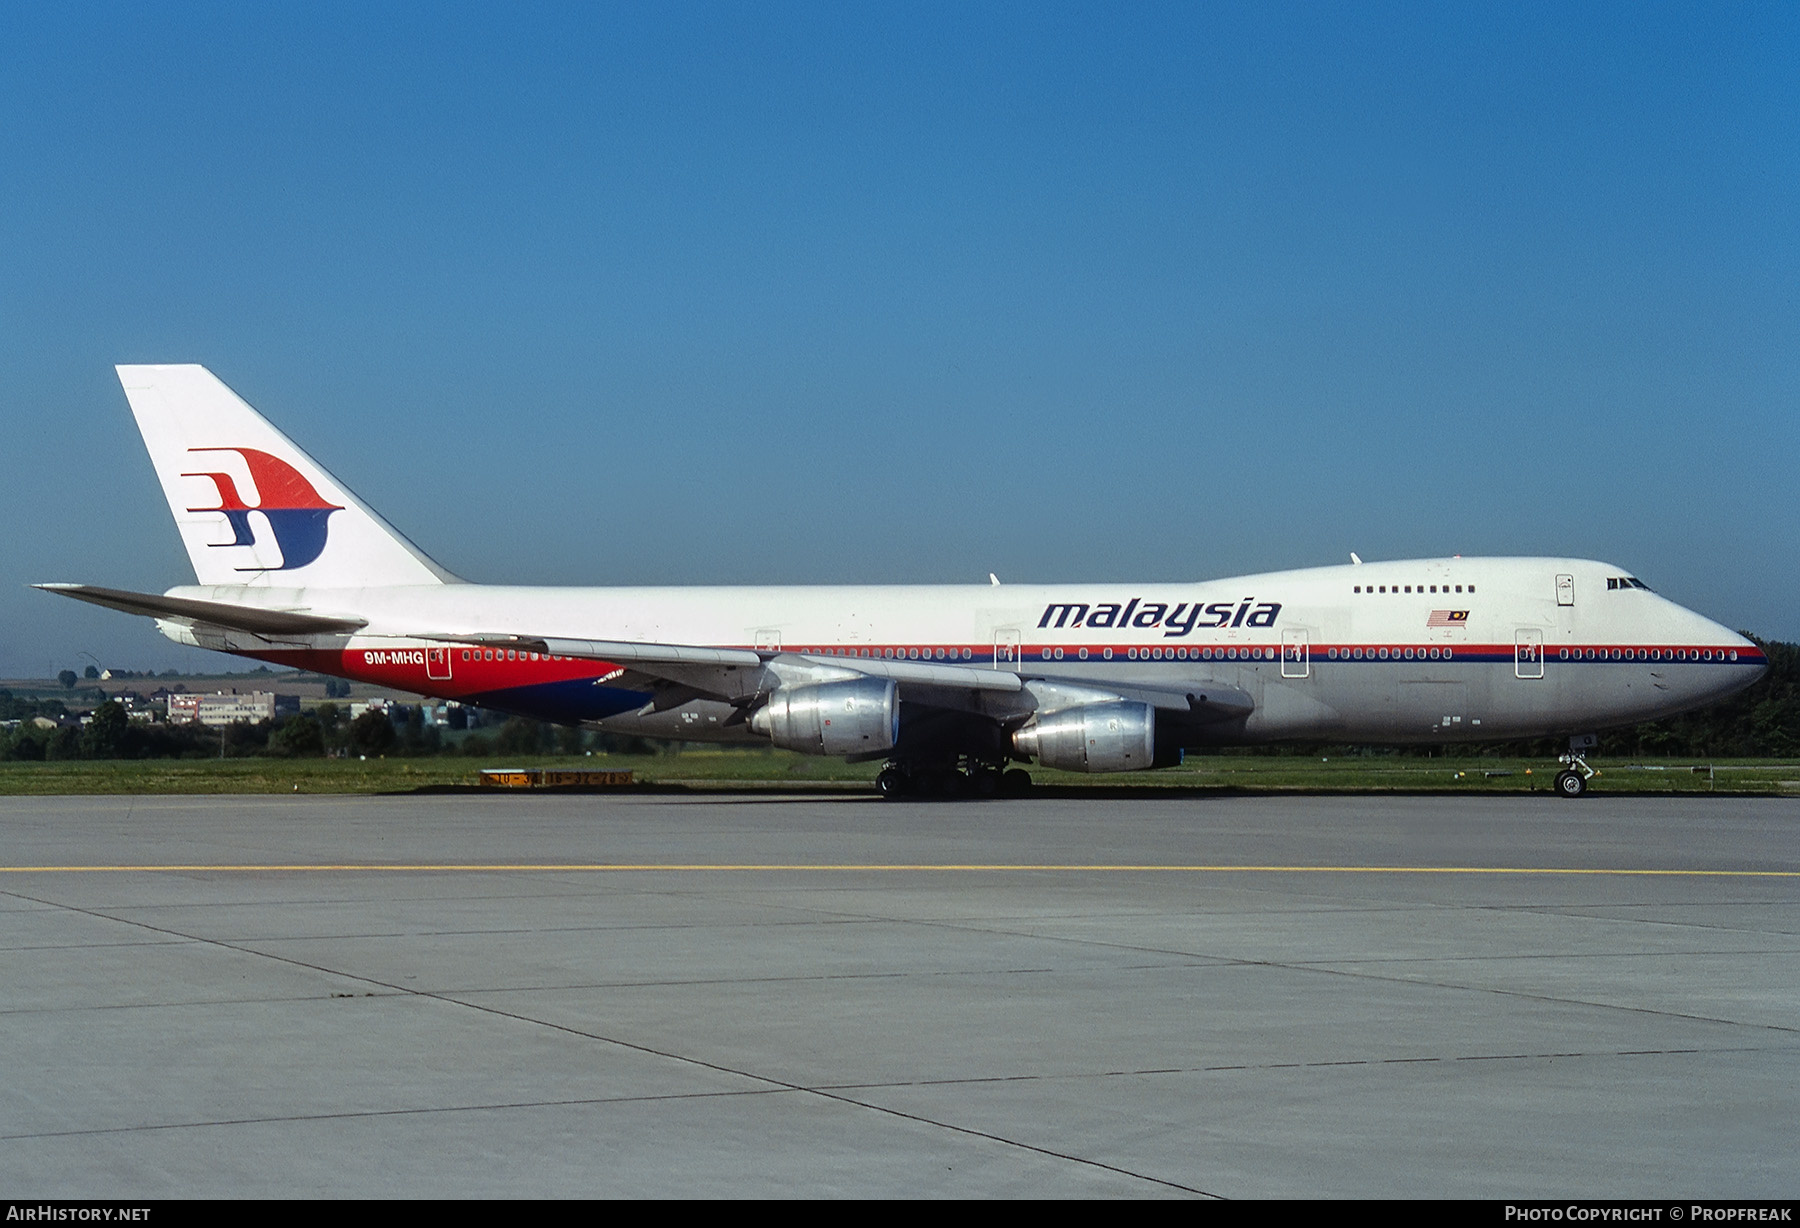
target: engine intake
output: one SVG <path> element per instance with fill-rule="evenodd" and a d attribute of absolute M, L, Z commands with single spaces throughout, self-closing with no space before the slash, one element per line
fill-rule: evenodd
<path fill-rule="evenodd" d="M 1150 704 L 1119 701 L 1084 705 L 1038 716 L 1013 734 L 1014 750 L 1051 768 L 1082 772 L 1111 772 L 1150 769 L 1155 763 L 1155 714 Z"/>
<path fill-rule="evenodd" d="M 768 735 L 775 746 L 808 754 L 834 756 L 882 753 L 893 748 L 899 736 L 899 705 L 896 683 L 890 679 L 868 678 L 777 689 L 766 704 L 750 717 L 750 728 Z"/>

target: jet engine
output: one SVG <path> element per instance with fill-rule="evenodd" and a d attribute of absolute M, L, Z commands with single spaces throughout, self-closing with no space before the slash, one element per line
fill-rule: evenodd
<path fill-rule="evenodd" d="M 891 750 L 899 736 L 899 705 L 896 683 L 890 679 L 865 678 L 778 689 L 749 719 L 751 729 L 769 736 L 775 746 L 808 754 L 832 756 L 875 754 Z"/>
<path fill-rule="evenodd" d="M 1155 765 L 1155 714 L 1151 706 L 1141 702 L 1119 701 L 1083 705 L 1037 716 L 1013 734 L 1013 747 L 1020 755 L 1033 758 L 1046 767 L 1077 772 L 1111 772 L 1147 769 Z"/>

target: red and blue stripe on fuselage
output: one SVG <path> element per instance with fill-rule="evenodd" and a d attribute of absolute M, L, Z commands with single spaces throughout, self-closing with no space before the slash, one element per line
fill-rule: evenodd
<path fill-rule="evenodd" d="M 574 723 L 599 721 L 638 709 L 651 700 L 649 692 L 607 684 L 626 671 L 616 664 L 516 650 L 453 646 L 295 650 L 242 655 L 286 665 L 553 722 Z M 1215 666 L 1274 664 L 1282 660 L 1280 643 L 1176 647 L 1158 644 L 1026 644 L 1017 649 L 1021 668 L 1183 662 Z M 1512 644 L 1385 644 L 1314 643 L 1308 647 L 1312 667 L 1428 664 L 1440 667 L 1492 665 L 1516 660 Z M 1673 664 L 1762 667 L 1767 657 L 1758 649 L 1679 644 L 1547 646 L 1543 656 L 1547 665 Z M 782 651 L 821 658 L 898 660 L 992 667 L 996 660 L 995 646 L 966 644 L 844 645 L 790 645 Z"/>

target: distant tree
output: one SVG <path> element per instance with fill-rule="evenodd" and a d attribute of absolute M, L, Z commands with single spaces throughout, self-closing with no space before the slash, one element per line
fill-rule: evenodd
<path fill-rule="evenodd" d="M 652 755 L 658 752 L 657 744 L 648 739 L 635 735 L 623 735 L 614 733 L 600 732 L 594 736 L 594 749 L 611 754 Z"/>
<path fill-rule="evenodd" d="M 585 731 L 579 726 L 563 726 L 558 733 L 558 748 L 561 753 L 568 755 L 580 755 L 585 748 Z"/>
<path fill-rule="evenodd" d="M 446 708 L 446 721 L 447 727 L 453 730 L 463 730 L 469 728 L 468 715 L 468 709 L 460 705 Z"/>
<path fill-rule="evenodd" d="M 83 675 L 86 679 L 95 680 L 100 677 L 100 670 L 94 665 L 91 664 L 86 666 Z"/>
<path fill-rule="evenodd" d="M 66 669 L 59 672 L 57 676 L 59 682 L 67 689 L 73 689 L 78 679 L 78 677 L 73 670 Z"/>
<path fill-rule="evenodd" d="M 521 717 L 513 717 L 506 722 L 499 732 L 497 743 L 498 749 L 501 753 L 527 755 L 542 753 L 545 740 L 545 729 L 540 722 Z"/>
<path fill-rule="evenodd" d="M 28 701 L 14 700 L 0 708 L 0 714 L 7 719 L 19 719 L 35 716 L 42 716 L 55 718 L 68 715 L 67 707 L 62 700 L 42 698 Z"/>
<path fill-rule="evenodd" d="M 0 733 L 0 759 L 15 761 L 40 761 L 44 759 L 47 738 L 42 731 L 29 724 L 21 724 L 18 728 L 6 733 Z"/>
<path fill-rule="evenodd" d="M 82 733 L 81 753 L 84 758 L 99 759 L 119 758 L 123 755 L 130 722 L 120 702 L 108 700 L 96 709 Z"/>
<path fill-rule="evenodd" d="M 352 753 L 360 755 L 382 755 L 393 749 L 398 741 L 393 725 L 387 714 L 379 710 L 372 709 L 359 716 L 351 723 L 349 731 L 349 748 Z"/>
<path fill-rule="evenodd" d="M 258 722 L 236 721 L 225 726 L 221 735 L 224 752 L 228 757 L 249 757 L 262 755 L 268 751 L 273 722 L 268 720 Z"/>
<path fill-rule="evenodd" d="M 324 754 L 324 729 L 320 721 L 315 716 L 297 714 L 290 717 L 276 728 L 269 737 L 269 749 L 272 754 L 285 757 L 315 757 Z"/>
<path fill-rule="evenodd" d="M 45 745 L 45 758 L 53 760 L 67 760 L 79 757 L 81 749 L 81 730 L 75 726 L 61 726 L 52 731 Z"/>
<path fill-rule="evenodd" d="M 424 749 L 424 733 L 425 727 L 420 706 L 406 706 L 400 716 L 398 732 L 403 750 L 409 754 L 415 754 Z"/>

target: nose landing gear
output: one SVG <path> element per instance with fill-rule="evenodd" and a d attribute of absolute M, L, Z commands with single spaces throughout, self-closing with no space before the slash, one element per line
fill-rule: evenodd
<path fill-rule="evenodd" d="M 1557 774 L 1554 781 L 1555 792 L 1560 796 L 1568 798 L 1579 798 L 1587 792 L 1589 780 L 1598 773 L 1586 763 L 1583 752 L 1593 749 L 1597 744 L 1597 736 L 1592 734 L 1570 736 L 1568 753 L 1559 757 L 1559 762 L 1566 764 L 1565 769 Z"/>

